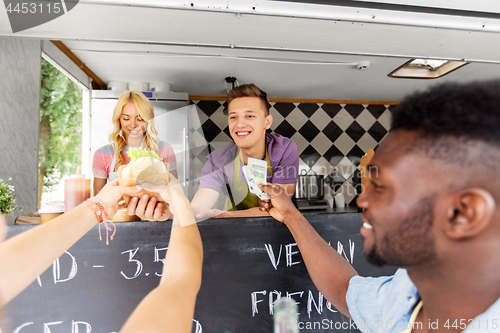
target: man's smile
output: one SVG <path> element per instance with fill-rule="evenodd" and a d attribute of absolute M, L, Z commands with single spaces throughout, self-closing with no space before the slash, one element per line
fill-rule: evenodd
<path fill-rule="evenodd" d="M 369 230 L 373 229 L 373 227 L 369 222 L 368 218 L 363 214 L 362 213 L 361 218 L 363 222 L 362 228 L 360 229 L 365 229 Z"/>
<path fill-rule="evenodd" d="M 248 136 L 251 132 L 249 131 L 237 131 L 235 132 L 238 137 L 244 137 Z"/>

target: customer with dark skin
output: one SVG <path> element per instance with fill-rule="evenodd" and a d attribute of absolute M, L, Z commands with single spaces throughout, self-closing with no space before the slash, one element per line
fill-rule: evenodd
<path fill-rule="evenodd" d="M 449 84 L 406 98 L 393 113 L 391 133 L 381 143 L 369 165 L 371 183 L 359 197 L 356 204 L 363 209 L 361 233 L 365 240 L 364 253 L 371 262 L 381 265 L 386 264 L 404 268 L 418 292 L 422 307 L 414 311 L 416 325 L 409 332 L 489 332 L 499 328 L 500 262 L 495 254 L 500 252 L 500 95 L 500 82 L 492 81 L 465 85 Z M 363 319 L 358 310 L 350 307 L 348 290 L 355 289 L 367 279 L 359 277 L 351 265 L 324 241 L 295 207 L 279 185 L 270 184 L 259 186 L 272 196 L 270 202 L 262 203 L 260 208 L 287 226 L 295 239 L 311 277 L 320 292 L 342 313 L 356 320 Z M 488 316 L 480 322 L 482 328 L 477 327 L 477 317 L 486 311 Z M 374 307 L 365 311 L 364 316 L 376 311 Z M 387 330 L 365 330 L 369 332 L 390 332 Z M 387 305 L 392 313 L 396 310 Z M 404 295 L 389 295 L 396 298 Z M 374 299 L 379 295 L 373 291 Z"/>

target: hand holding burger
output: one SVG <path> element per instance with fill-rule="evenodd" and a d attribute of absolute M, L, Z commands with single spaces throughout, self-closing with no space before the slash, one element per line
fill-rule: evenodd
<path fill-rule="evenodd" d="M 120 166 L 118 170 L 118 178 L 120 186 L 129 186 L 137 184 L 143 190 L 130 195 L 124 195 L 123 198 L 127 205 L 132 197 L 141 198 L 145 193 L 150 197 L 155 197 L 158 203 L 162 202 L 162 211 L 165 215 L 168 210 L 168 205 L 157 192 L 149 191 L 150 189 L 157 190 L 164 188 L 168 185 L 169 179 L 169 164 L 163 162 L 154 151 L 134 148 L 127 152 L 132 161 L 129 164 Z"/>

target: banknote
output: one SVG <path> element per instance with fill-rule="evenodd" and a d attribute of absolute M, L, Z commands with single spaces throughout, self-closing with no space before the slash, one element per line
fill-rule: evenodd
<path fill-rule="evenodd" d="M 261 190 L 258 186 L 260 184 L 267 184 L 267 174 L 268 170 L 267 167 L 267 163 L 265 160 L 261 160 L 250 158 L 248 158 L 248 163 L 246 167 L 246 172 L 245 177 L 247 177 L 248 184 L 249 186 L 250 192 L 255 194 L 262 200 L 270 199 L 269 195 Z"/>

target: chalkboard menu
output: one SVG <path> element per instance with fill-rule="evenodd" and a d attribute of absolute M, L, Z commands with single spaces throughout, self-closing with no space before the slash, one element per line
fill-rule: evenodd
<path fill-rule="evenodd" d="M 286 226 L 269 217 L 232 219 L 213 219 L 198 223 L 203 242 L 204 260 L 201 290 L 198 295 L 194 317 L 193 332 L 221 333 L 225 332 L 244 333 L 273 332 L 272 305 L 279 297 L 289 296 L 299 302 L 299 324 L 310 332 L 324 332 L 327 328 L 339 332 L 357 332 L 347 325 L 350 319 L 342 315 L 322 296 L 311 281 L 297 246 Z M 81 333 L 100 332 L 105 333 L 118 332 L 130 314 L 147 293 L 158 285 L 162 270 L 163 259 L 167 251 L 171 222 L 118 222 L 115 238 L 107 245 L 99 240 L 97 226 L 91 230 L 24 291 L 6 306 L 8 325 L 6 332 L 27 333 L 55 333 L 64 332 Z M 362 251 L 364 241 L 358 230 L 362 224 L 359 214 L 308 215 L 307 218 L 323 238 L 353 265 L 360 275 L 367 276 L 391 275 L 395 270 L 391 267 L 379 268 L 367 264 Z M 8 226 L 8 237 L 26 230 L 32 226 Z"/>

